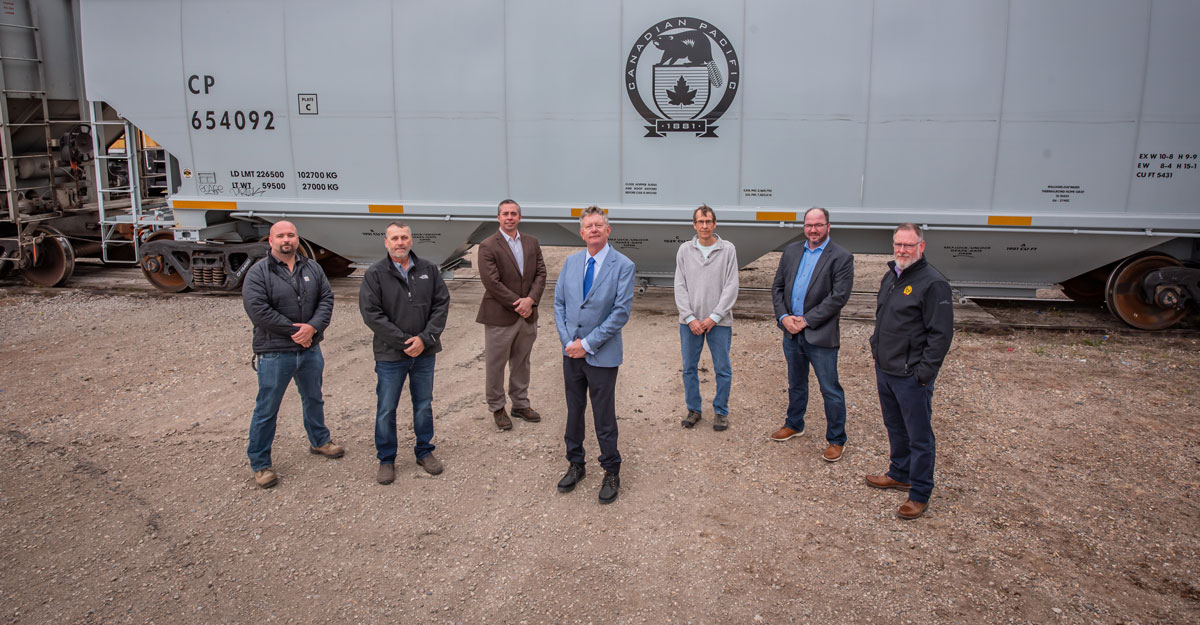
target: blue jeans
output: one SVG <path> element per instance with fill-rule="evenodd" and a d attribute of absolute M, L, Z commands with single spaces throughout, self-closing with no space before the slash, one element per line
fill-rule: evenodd
<path fill-rule="evenodd" d="M 431 443 L 434 433 L 432 406 L 435 354 L 428 354 L 393 362 L 376 362 L 375 370 L 377 374 L 377 410 L 375 430 L 375 443 L 379 461 L 386 464 L 395 462 L 398 444 L 396 420 L 396 412 L 406 377 L 409 381 L 409 388 L 413 409 L 413 424 L 416 441 L 414 452 L 418 460 L 430 455 L 436 447 Z"/>
<path fill-rule="evenodd" d="M 924 386 L 919 384 L 915 375 L 904 377 L 890 375 L 876 367 L 877 388 L 885 427 L 888 433 L 890 448 L 890 465 L 887 475 L 897 481 L 911 484 L 909 499 L 921 503 L 928 502 L 934 485 L 934 471 L 936 443 L 931 423 L 934 379 Z"/>
<path fill-rule="evenodd" d="M 707 340 L 713 362 L 716 385 L 716 393 L 713 400 L 713 409 L 716 414 L 729 415 L 728 403 L 732 376 L 730 360 L 730 352 L 732 329 L 728 326 L 715 326 L 706 334 L 694 335 L 687 324 L 680 324 L 680 333 L 682 364 L 682 376 L 685 394 L 686 406 L 689 411 L 702 412 L 702 398 L 700 393 L 697 369 L 703 347 Z"/>
<path fill-rule="evenodd" d="M 788 402 L 786 426 L 797 431 L 804 430 L 804 419 L 809 397 L 809 364 L 816 375 L 824 401 L 826 421 L 826 438 L 829 444 L 844 445 L 846 441 L 845 423 L 846 415 L 844 392 L 838 380 L 837 366 L 838 348 L 822 347 L 806 342 L 803 332 L 794 336 L 784 333 L 783 348 L 788 370 Z"/>
<path fill-rule="evenodd" d="M 330 433 L 324 423 L 322 383 L 324 360 L 318 343 L 305 351 L 269 352 L 257 355 L 258 392 L 249 432 L 249 442 L 247 451 L 252 470 L 258 471 L 271 467 L 271 449 L 276 429 L 277 415 L 283 397 L 289 383 L 294 379 L 302 404 L 303 423 L 310 443 L 313 447 L 319 447 L 330 441 Z"/>

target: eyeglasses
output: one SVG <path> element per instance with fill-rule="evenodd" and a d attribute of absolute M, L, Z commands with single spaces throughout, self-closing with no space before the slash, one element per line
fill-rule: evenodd
<path fill-rule="evenodd" d="M 826 227 L 830 224 L 826 223 L 821 223 L 817 224 L 804 224 L 804 229 L 818 230 Z"/>
<path fill-rule="evenodd" d="M 699 219 L 701 220 L 696 220 L 693 222 L 697 225 L 712 225 L 716 223 L 714 220 L 709 220 Z"/>
<path fill-rule="evenodd" d="M 897 249 L 914 249 L 918 247 L 921 242 L 919 241 L 916 243 L 910 243 L 894 242 L 893 247 Z"/>

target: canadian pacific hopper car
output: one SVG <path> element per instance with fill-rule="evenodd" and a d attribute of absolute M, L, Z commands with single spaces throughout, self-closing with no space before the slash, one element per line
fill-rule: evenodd
<path fill-rule="evenodd" d="M 395 219 L 412 225 L 417 253 L 452 271 L 472 245 L 492 232 L 498 200 L 511 197 L 523 206 L 523 228 L 547 244 L 577 245 L 579 209 L 595 203 L 609 211 L 613 245 L 634 260 L 643 283 L 670 281 L 678 243 L 691 237 L 691 211 L 703 202 L 716 209 L 722 235 L 736 244 L 744 264 L 801 237 L 804 210 L 819 205 L 830 211 L 834 239 L 856 252 L 887 253 L 893 226 L 906 220 L 926 226 L 927 255 L 963 296 L 1025 297 L 1057 284 L 1073 297 L 1106 301 L 1116 315 L 1136 328 L 1168 328 L 1200 294 L 1196 264 L 1200 257 L 1200 4 L 1189 0 L 759 1 L 620 2 L 351 0 L 79 0 L 78 9 L 86 98 L 111 107 L 166 149 L 177 163 L 170 190 L 174 237 L 140 244 L 139 261 L 148 278 L 162 289 L 235 289 L 249 263 L 264 255 L 263 226 L 288 218 L 334 274 L 381 256 L 384 228 Z"/>

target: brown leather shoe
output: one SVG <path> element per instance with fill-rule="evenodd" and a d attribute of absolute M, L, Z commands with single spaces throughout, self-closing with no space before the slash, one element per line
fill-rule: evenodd
<path fill-rule="evenodd" d="M 345 452 L 345 448 L 330 441 L 320 447 L 310 447 L 310 453 L 324 456 L 332 459 L 341 458 Z"/>
<path fill-rule="evenodd" d="M 915 502 L 909 499 L 898 509 L 897 516 L 903 520 L 913 520 L 922 516 L 928 508 L 928 503 Z"/>
<path fill-rule="evenodd" d="M 278 474 L 273 470 L 273 466 L 253 473 L 256 484 L 260 487 L 265 489 L 270 488 L 276 485 L 278 481 Z"/>
<path fill-rule="evenodd" d="M 394 463 L 380 463 L 378 468 L 376 480 L 380 484 L 387 485 L 393 483 L 395 476 L 395 468 Z"/>
<path fill-rule="evenodd" d="M 778 442 L 782 442 L 803 434 L 803 429 L 797 431 L 785 426 L 769 436 L 769 439 Z"/>
<path fill-rule="evenodd" d="M 512 422 L 503 408 L 494 412 L 493 415 L 496 425 L 499 430 L 506 431 L 512 429 Z"/>
<path fill-rule="evenodd" d="M 512 416 L 519 418 L 527 422 L 534 423 L 540 422 L 541 420 L 540 414 L 531 408 L 514 408 L 512 411 Z"/>
<path fill-rule="evenodd" d="M 432 454 L 430 454 L 416 461 L 418 465 L 422 467 L 429 475 L 438 475 L 442 473 L 444 469 L 443 463 Z"/>
<path fill-rule="evenodd" d="M 876 488 L 885 489 L 894 489 L 907 491 L 911 488 L 910 484 L 897 481 L 886 475 L 866 475 L 865 479 L 868 485 Z"/>
<path fill-rule="evenodd" d="M 829 444 L 821 457 L 828 462 L 838 462 L 842 457 L 844 449 L 844 445 L 839 445 Z"/>

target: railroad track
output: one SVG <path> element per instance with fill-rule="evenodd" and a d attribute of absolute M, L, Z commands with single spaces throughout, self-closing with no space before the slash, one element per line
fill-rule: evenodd
<path fill-rule="evenodd" d="M 1101 308 L 1090 308 L 1068 300 L 1005 300 L 960 302 L 955 305 L 955 328 L 961 331 L 1001 334 L 1016 331 L 1035 331 L 1156 337 L 1200 337 L 1200 320 L 1195 316 L 1185 321 L 1182 327 L 1152 332 L 1137 330 L 1126 326 L 1110 316 Z M 238 294 L 208 292 L 164 293 L 154 288 L 137 268 L 119 268 L 80 262 L 68 286 L 54 289 L 28 286 L 21 278 L 10 276 L 0 280 L 0 293 L 51 296 L 65 292 L 80 292 L 104 295 L 135 295 L 141 297 L 232 297 Z M 742 286 L 734 313 L 738 318 L 766 321 L 773 319 L 770 288 Z M 674 314 L 674 300 L 671 288 L 650 286 L 635 298 L 635 310 L 656 314 Z M 854 291 L 842 315 L 842 319 L 869 323 L 874 320 L 875 291 Z M 449 282 L 451 292 L 461 297 L 476 298 L 482 294 L 482 285 L 477 277 L 461 277 Z M 356 298 L 361 278 L 352 276 L 330 280 L 336 296 L 340 298 Z M 545 297 L 552 297 L 552 280 Z M 1039 315 L 1052 318 L 1048 321 L 1038 320 Z"/>

